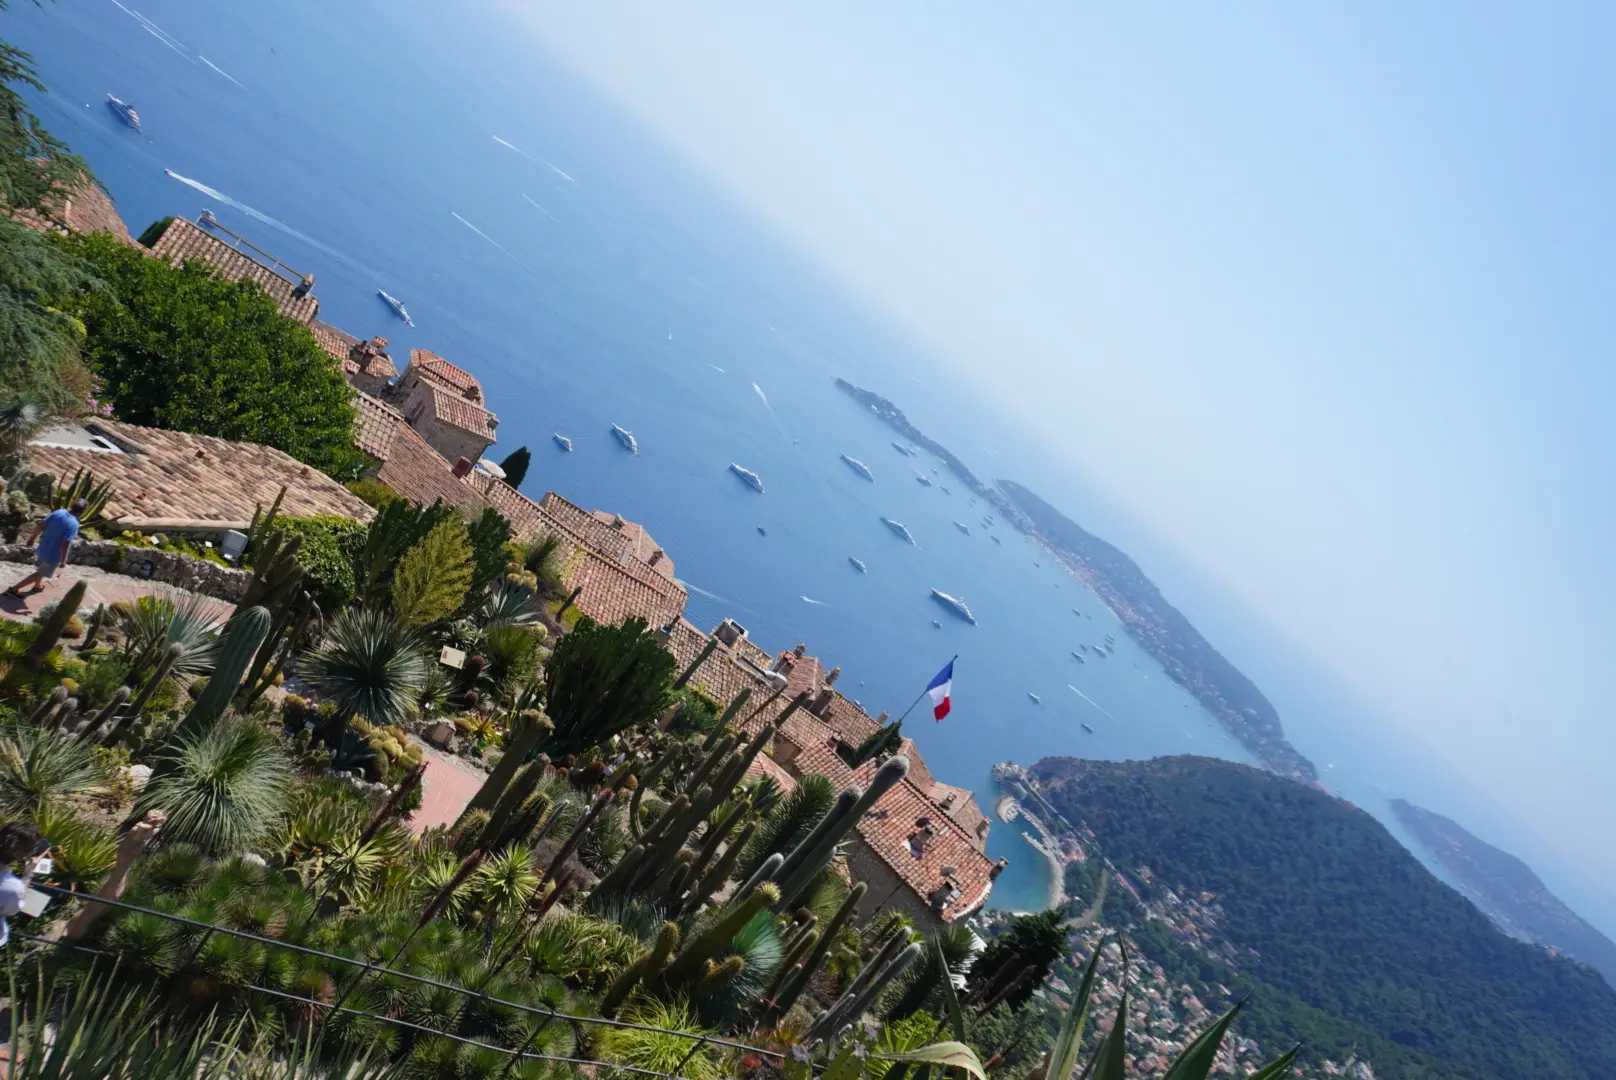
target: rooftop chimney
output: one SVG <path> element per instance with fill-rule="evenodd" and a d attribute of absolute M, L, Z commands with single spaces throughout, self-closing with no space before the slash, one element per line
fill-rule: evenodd
<path fill-rule="evenodd" d="M 841 668 L 836 665 L 828 674 L 825 679 L 825 686 L 832 686 L 840 676 L 841 672 Z"/>
<path fill-rule="evenodd" d="M 470 459 L 462 456 L 454 466 L 452 472 L 456 478 L 464 478 L 473 470 L 474 464 Z"/>
<path fill-rule="evenodd" d="M 732 619 L 725 618 L 714 631 L 714 636 L 725 645 L 732 647 L 745 638 L 747 633 L 746 629 Z"/>
<path fill-rule="evenodd" d="M 793 650 L 794 655 L 799 658 L 804 657 L 806 650 L 806 645 L 803 643 L 798 643 Z"/>
<path fill-rule="evenodd" d="M 652 552 L 648 560 L 648 566 L 654 567 L 660 563 L 665 556 L 665 552 L 659 548 Z"/>

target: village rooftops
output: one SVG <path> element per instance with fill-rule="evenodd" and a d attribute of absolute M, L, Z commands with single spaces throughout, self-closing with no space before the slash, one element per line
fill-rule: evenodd
<path fill-rule="evenodd" d="M 73 234 L 108 233 L 123 243 L 133 245 L 135 241 L 105 191 L 94 181 L 84 178 L 77 186 L 60 188 L 55 198 L 51 199 L 44 216 L 30 209 L 15 213 L 16 219 L 36 229 L 54 229 Z"/>
<path fill-rule="evenodd" d="M 64 479 L 81 469 L 92 472 L 98 481 L 109 481 L 113 492 L 105 514 L 131 528 L 212 531 L 248 529 L 257 508 L 270 506 L 283 486 L 287 489 L 280 513 L 300 517 L 335 515 L 367 523 L 375 515 L 372 508 L 335 481 L 281 451 L 262 445 L 99 420 L 64 430 L 48 430 L 28 447 L 31 467 Z"/>
<path fill-rule="evenodd" d="M 483 392 L 479 381 L 470 373 L 440 356 L 425 349 L 412 349 L 410 356 L 410 362 L 405 374 L 405 383 L 412 383 L 415 376 L 430 380 L 477 404 L 484 404 Z"/>
<path fill-rule="evenodd" d="M 151 253 L 179 264 L 194 259 L 206 264 L 226 280 L 249 280 L 262 287 L 284 315 L 308 326 L 318 313 L 319 303 L 310 293 L 314 280 L 312 275 L 302 275 L 271 255 L 217 224 L 207 211 L 198 218 L 209 228 L 182 218 L 173 218 L 153 245 Z"/>

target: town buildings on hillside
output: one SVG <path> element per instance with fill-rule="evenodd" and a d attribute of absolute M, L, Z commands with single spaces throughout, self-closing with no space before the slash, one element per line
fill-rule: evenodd
<path fill-rule="evenodd" d="M 743 726 L 755 734 L 797 702 L 756 767 L 788 790 L 801 775 L 825 775 L 838 787 L 869 782 L 881 758 L 856 762 L 858 749 L 881 730 L 887 716 L 873 717 L 835 688 L 841 669 L 828 670 L 802 646 L 774 654 L 751 643 L 743 627 L 729 619 L 706 635 L 682 616 L 689 595 L 676 579 L 673 561 L 645 528 L 608 511 L 586 510 L 551 491 L 535 502 L 476 464 L 494 441 L 498 423 L 475 376 L 439 355 L 415 348 L 400 375 L 383 337 L 360 338 L 320 320 L 313 275 L 300 273 L 203 213 L 196 221 L 172 218 L 153 242 L 153 254 L 178 261 L 200 260 L 228 279 L 261 284 L 283 313 L 306 326 L 354 386 L 355 446 L 371 459 L 374 478 L 416 503 L 443 501 L 470 518 L 491 508 L 508 518 L 515 536 L 559 535 L 569 550 L 563 578 L 580 613 L 607 624 L 638 616 L 657 628 L 683 668 L 698 663 L 689 684 L 722 703 L 748 688 L 752 695 Z M 84 430 L 102 435 L 110 446 L 39 446 L 42 463 L 61 472 L 87 466 L 118 489 L 115 511 L 135 526 L 178 527 L 181 520 L 240 530 L 283 484 L 288 492 L 281 511 L 298 515 L 334 513 L 369 521 L 372 509 L 330 479 L 269 448 L 97 421 Z M 850 873 L 869 884 L 863 914 L 900 909 L 924 926 L 951 922 L 981 909 L 1003 864 L 985 855 L 989 824 L 970 791 L 935 780 L 911 739 L 896 747 L 910 761 L 910 773 L 861 820 L 847 855 Z"/>

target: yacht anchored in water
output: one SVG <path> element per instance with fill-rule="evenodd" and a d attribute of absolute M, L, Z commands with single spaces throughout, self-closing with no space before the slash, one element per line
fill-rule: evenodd
<path fill-rule="evenodd" d="M 614 423 L 611 430 L 623 447 L 629 450 L 637 457 L 640 452 L 633 433 Z"/>
<path fill-rule="evenodd" d="M 552 438 L 557 445 L 567 452 L 573 452 L 573 443 L 569 438 L 558 433 L 553 433 Z"/>
<path fill-rule="evenodd" d="M 764 486 L 760 476 L 754 472 L 732 462 L 728 469 L 760 494 L 764 493 Z"/>
<path fill-rule="evenodd" d="M 412 328 L 416 325 L 401 301 L 383 290 L 377 289 L 378 296 L 392 309 L 396 315 Z"/>
<path fill-rule="evenodd" d="M 866 565 L 860 560 L 849 555 L 849 561 L 851 565 L 861 573 L 867 573 Z"/>
<path fill-rule="evenodd" d="M 1028 692 L 1027 696 L 1036 704 L 1041 704 L 1041 697 L 1035 693 Z"/>
<path fill-rule="evenodd" d="M 848 466 L 868 481 L 874 482 L 875 479 L 872 472 L 862 461 L 855 459 L 844 453 L 840 457 Z"/>
<path fill-rule="evenodd" d="M 1084 657 L 1074 650 L 1070 655 L 1075 660 L 1081 664 L 1086 663 Z"/>
<path fill-rule="evenodd" d="M 994 543 L 1002 545 L 1002 540 L 997 536 L 992 536 L 991 538 Z"/>
<path fill-rule="evenodd" d="M 880 521 L 896 534 L 907 541 L 913 546 L 918 546 L 914 538 L 908 529 L 901 523 L 886 517 L 882 517 Z"/>
<path fill-rule="evenodd" d="M 956 520 L 953 523 L 962 533 L 968 536 L 970 535 L 970 528 L 966 524 Z"/>
<path fill-rule="evenodd" d="M 108 93 L 107 96 L 109 109 L 125 124 L 138 132 L 141 128 L 140 118 L 133 106 Z"/>
<path fill-rule="evenodd" d="M 906 456 L 914 456 L 914 451 L 908 447 L 895 441 L 891 444 L 897 451 Z"/>
<path fill-rule="evenodd" d="M 1085 722 L 1081 722 L 1080 725 L 1084 731 L 1091 735 L 1095 733 L 1094 728 Z"/>
<path fill-rule="evenodd" d="M 934 588 L 930 591 L 932 598 L 959 617 L 975 626 L 976 620 L 963 599 L 954 597 Z"/>
<path fill-rule="evenodd" d="M 922 475 L 917 475 L 915 480 L 924 486 L 931 486 L 932 482 L 929 477 Z"/>

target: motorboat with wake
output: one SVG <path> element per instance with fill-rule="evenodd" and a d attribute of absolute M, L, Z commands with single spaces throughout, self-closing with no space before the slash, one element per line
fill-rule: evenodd
<path fill-rule="evenodd" d="M 860 573 L 867 573 L 866 565 L 860 560 L 855 557 L 849 556 L 848 560 L 853 567 Z"/>
<path fill-rule="evenodd" d="M 917 475 L 916 478 L 917 482 L 924 486 L 930 487 L 933 483 L 929 477 L 922 475 Z"/>
<path fill-rule="evenodd" d="M 567 437 L 555 432 L 552 436 L 553 441 L 566 452 L 573 452 L 573 447 L 572 441 Z"/>
<path fill-rule="evenodd" d="M 944 607 L 952 611 L 955 615 L 975 626 L 976 621 L 968 606 L 961 598 L 957 598 L 933 588 L 931 592 L 931 597 Z"/>
<path fill-rule="evenodd" d="M 848 465 L 851 469 L 869 481 L 874 482 L 875 478 L 871 470 L 862 461 L 855 459 L 844 453 L 840 456 L 842 461 Z"/>
<path fill-rule="evenodd" d="M 124 123 L 129 127 L 137 131 L 141 131 L 141 124 L 139 115 L 133 106 L 108 93 L 107 98 L 108 108 Z"/>
<path fill-rule="evenodd" d="M 918 546 L 910 531 L 901 523 L 886 517 L 880 517 L 881 522 L 897 535 L 905 540 L 913 546 Z"/>
<path fill-rule="evenodd" d="M 760 476 L 754 472 L 735 463 L 731 463 L 729 470 L 760 494 L 764 493 L 764 486 Z"/>
<path fill-rule="evenodd" d="M 640 452 L 633 433 L 614 423 L 612 427 L 612 432 L 624 448 L 632 452 L 635 456 L 639 456 Z"/>
<path fill-rule="evenodd" d="M 378 295 L 393 311 L 407 325 L 413 328 L 415 325 L 412 318 L 401 301 L 384 290 L 377 289 Z"/>
<path fill-rule="evenodd" d="M 1030 700 L 1036 704 L 1041 704 L 1041 697 L 1035 693 L 1029 692 L 1027 695 Z"/>

